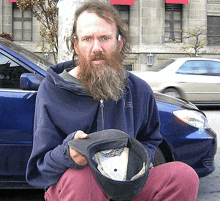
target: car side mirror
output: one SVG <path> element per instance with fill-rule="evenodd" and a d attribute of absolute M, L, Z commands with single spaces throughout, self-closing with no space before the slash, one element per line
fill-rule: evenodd
<path fill-rule="evenodd" d="M 30 73 L 25 73 L 20 76 L 20 88 L 26 90 L 36 90 L 38 89 L 40 84 L 44 77 L 38 74 Z"/>

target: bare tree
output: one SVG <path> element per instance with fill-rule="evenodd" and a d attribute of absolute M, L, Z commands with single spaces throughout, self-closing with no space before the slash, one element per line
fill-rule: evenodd
<path fill-rule="evenodd" d="M 17 4 L 21 12 L 26 11 L 31 12 L 36 19 L 41 23 L 41 28 L 39 32 L 40 36 L 43 40 L 45 42 L 49 45 L 49 48 L 45 48 L 44 43 L 41 46 L 41 48 L 42 52 L 46 53 L 47 52 L 48 53 L 52 52 L 55 62 L 57 63 L 58 45 L 58 9 L 56 5 L 57 4 L 57 0 L 16 0 Z"/>
<path fill-rule="evenodd" d="M 205 48 L 203 47 L 207 45 L 206 32 L 203 27 L 195 27 L 194 29 L 186 31 L 184 30 L 182 30 L 183 35 L 183 39 L 189 39 L 189 44 L 185 45 L 184 45 L 180 48 L 183 49 L 186 53 L 187 54 L 191 57 L 196 57 L 198 54 L 200 49 Z"/>

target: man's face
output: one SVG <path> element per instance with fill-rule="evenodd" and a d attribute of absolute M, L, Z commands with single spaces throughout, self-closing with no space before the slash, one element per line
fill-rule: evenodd
<path fill-rule="evenodd" d="M 103 19 L 98 16 L 94 13 L 83 12 L 79 17 L 77 23 L 77 28 L 76 32 L 77 36 L 77 40 L 75 40 L 74 45 L 75 51 L 78 56 L 79 60 L 78 64 L 79 66 L 78 76 L 86 90 L 87 90 L 94 99 L 109 99 L 118 100 L 121 96 L 123 92 L 126 77 L 124 68 L 121 64 L 122 59 L 122 55 L 120 52 L 123 45 L 123 41 L 118 41 L 116 36 L 118 32 L 114 23 L 110 23 Z"/>
<path fill-rule="evenodd" d="M 74 45 L 75 50 L 78 56 L 82 53 L 86 58 L 89 63 L 89 59 L 95 55 L 93 54 L 100 53 L 101 53 L 107 57 L 109 57 L 111 53 L 113 53 L 117 48 L 118 42 L 116 38 L 117 32 L 115 24 L 111 24 L 106 21 L 98 16 L 94 13 L 83 12 L 79 17 L 77 23 L 77 30 L 76 30 L 78 41 L 75 42 Z M 106 62 L 103 60 L 98 58 L 94 58 L 93 60 L 92 58 L 91 64 L 95 66 L 96 65 L 103 64 Z"/>

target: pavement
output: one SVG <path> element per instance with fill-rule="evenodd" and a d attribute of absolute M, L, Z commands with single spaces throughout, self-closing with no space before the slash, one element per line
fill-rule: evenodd
<path fill-rule="evenodd" d="M 220 108 L 217 109 L 207 108 L 206 109 L 202 111 L 205 113 L 208 119 L 209 123 L 209 124 L 214 131 L 216 132 L 217 136 L 217 146 L 218 144 L 217 152 L 215 156 L 215 169 L 213 173 L 205 177 L 201 178 L 200 179 L 200 183 L 198 195 L 196 201 L 220 201 L 220 125 Z"/>
<path fill-rule="evenodd" d="M 220 147 L 218 147 L 218 150 L 215 156 L 215 168 L 214 172 L 207 176 L 202 178 L 200 178 L 199 192 L 198 193 L 197 200 L 195 201 L 220 201 Z"/>

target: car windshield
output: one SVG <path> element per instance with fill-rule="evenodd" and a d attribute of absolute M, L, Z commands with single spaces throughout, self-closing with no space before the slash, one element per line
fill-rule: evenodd
<path fill-rule="evenodd" d="M 44 70 L 46 70 L 53 64 L 31 52 L 12 42 L 8 40 L 3 40 L 5 39 L 1 40 L 0 39 L 0 43 L 4 46 L 8 48 L 17 54 L 23 57 L 29 61 L 33 63 Z"/>
<path fill-rule="evenodd" d="M 157 72 L 163 69 L 167 66 L 175 61 L 174 59 L 168 59 L 168 60 L 161 62 L 160 62 L 152 67 L 152 68 L 149 69 L 149 71 L 153 71 Z"/>

